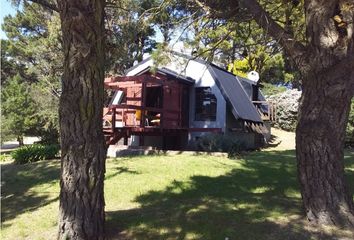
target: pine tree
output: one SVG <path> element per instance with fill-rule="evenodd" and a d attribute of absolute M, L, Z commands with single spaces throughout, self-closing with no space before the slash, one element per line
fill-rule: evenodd
<path fill-rule="evenodd" d="M 36 114 L 36 107 L 30 96 L 29 86 L 24 83 L 19 75 L 10 78 L 7 82 L 3 87 L 1 93 L 1 104 L 2 102 L 1 113 L 2 118 L 1 121 L 2 137 L 2 141 L 11 139 L 11 137 L 16 137 L 17 141 L 18 141 L 20 146 L 24 145 L 23 139 L 25 135 L 30 135 L 34 133 L 36 125 L 38 121 Z"/>

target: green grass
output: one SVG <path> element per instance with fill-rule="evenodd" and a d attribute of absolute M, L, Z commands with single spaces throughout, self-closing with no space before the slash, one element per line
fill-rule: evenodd
<path fill-rule="evenodd" d="M 255 152 L 235 161 L 223 157 L 178 155 L 174 156 L 151 156 L 111 159 L 107 160 L 107 168 L 105 186 L 106 212 L 106 230 L 108 239 L 201 239 L 270 239 L 333 239 L 337 237 L 345 237 L 349 239 L 353 237 L 350 232 L 333 229 L 316 229 L 304 220 L 301 205 L 301 201 L 296 176 L 296 165 L 293 151 L 280 151 L 276 152 Z M 59 180 L 58 182 L 60 164 L 58 160 L 41 162 L 19 166 L 7 163 L 2 164 L 2 239 L 55 239 L 57 227 Z M 354 192 L 354 153 L 346 153 L 346 174 L 352 192 Z"/>

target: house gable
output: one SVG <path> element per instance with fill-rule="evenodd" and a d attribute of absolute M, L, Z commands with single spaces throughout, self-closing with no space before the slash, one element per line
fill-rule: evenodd
<path fill-rule="evenodd" d="M 225 126 L 226 103 L 232 107 L 232 112 L 236 119 L 240 119 L 251 122 L 262 123 L 262 119 L 254 106 L 250 97 L 252 93 L 252 83 L 250 83 L 248 79 L 244 79 L 230 73 L 225 70 L 203 60 L 198 59 L 179 53 L 175 53 L 170 56 L 171 60 L 168 64 L 158 67 L 158 71 L 174 74 L 178 78 L 187 80 L 192 84 L 194 82 L 194 87 L 211 87 L 213 93 L 217 96 L 218 102 L 218 115 L 224 116 L 214 122 L 208 122 L 208 126 L 213 127 L 219 127 L 224 128 Z M 150 70 L 153 66 L 153 58 L 148 58 L 135 66 L 127 70 L 126 76 L 130 76 L 139 75 L 144 72 Z M 195 99 L 194 91 L 190 91 L 190 96 L 190 122 L 191 126 L 200 127 L 205 126 L 205 122 L 197 123 L 194 119 L 195 111 L 193 110 Z M 262 98 L 262 94 L 260 94 L 260 98 Z M 219 99 L 221 95 L 223 99 Z"/>

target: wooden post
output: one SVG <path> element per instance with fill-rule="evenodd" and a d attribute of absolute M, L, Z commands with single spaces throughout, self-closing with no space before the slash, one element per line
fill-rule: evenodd
<path fill-rule="evenodd" d="M 179 85 L 179 106 L 178 121 L 178 126 L 181 127 L 182 127 L 182 114 L 181 110 L 182 108 L 182 99 L 183 89 L 181 85 Z"/>
<path fill-rule="evenodd" d="M 141 107 L 142 105 L 141 114 L 141 119 L 140 126 L 144 128 L 145 126 L 145 121 L 146 109 L 145 111 L 146 103 L 146 82 L 145 80 L 142 84 L 141 101 Z"/>
<path fill-rule="evenodd" d="M 115 130 L 116 120 L 116 109 L 114 106 L 112 109 L 112 132 L 113 134 Z"/>

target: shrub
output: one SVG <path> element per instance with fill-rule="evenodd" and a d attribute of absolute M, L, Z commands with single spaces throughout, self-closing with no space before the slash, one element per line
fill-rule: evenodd
<path fill-rule="evenodd" d="M 11 158 L 12 157 L 8 154 L 0 154 L 0 162 L 9 161 Z"/>
<path fill-rule="evenodd" d="M 284 92 L 279 94 L 273 95 L 268 97 L 267 100 L 271 102 L 276 103 L 277 112 L 275 126 L 287 131 L 295 131 L 296 126 L 297 124 L 297 120 L 299 100 L 301 95 L 301 91 L 295 90 L 288 90 Z"/>
<path fill-rule="evenodd" d="M 295 131 L 297 120 L 299 100 L 302 92 L 295 90 L 288 90 L 282 93 L 270 96 L 267 99 L 268 101 L 275 102 L 277 107 L 277 114 L 276 119 L 275 126 L 287 131 Z M 347 124 L 345 142 L 347 146 L 354 146 L 354 99 L 352 99 L 348 122 Z"/>
<path fill-rule="evenodd" d="M 261 88 L 262 93 L 266 96 L 269 96 L 279 94 L 284 92 L 288 90 L 287 89 L 285 86 L 278 86 L 268 83 L 262 83 L 263 86 Z"/>
<path fill-rule="evenodd" d="M 196 143 L 197 149 L 201 151 L 212 152 L 227 152 L 229 157 L 232 158 L 234 157 L 242 151 L 246 149 L 243 143 L 236 139 L 231 135 L 213 134 L 209 134 L 199 138 Z"/>
<path fill-rule="evenodd" d="M 50 159 L 55 158 L 59 151 L 59 146 L 57 145 L 45 145 L 33 144 L 35 145 L 25 146 L 20 148 L 14 151 L 11 155 L 14 160 L 15 164 L 24 164 L 39 161 L 39 160 Z"/>

